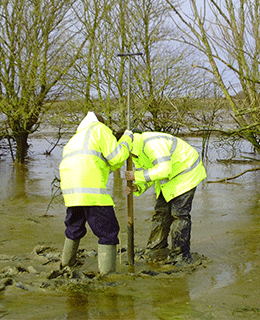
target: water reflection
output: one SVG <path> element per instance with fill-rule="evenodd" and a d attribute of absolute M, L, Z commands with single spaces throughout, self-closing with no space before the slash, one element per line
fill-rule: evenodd
<path fill-rule="evenodd" d="M 10 195 L 14 198 L 22 197 L 26 199 L 27 197 L 27 182 L 29 174 L 28 165 L 24 165 L 20 164 L 22 165 L 14 165 L 11 167 L 11 173 L 9 182 L 8 187 L 8 191 Z"/>
<path fill-rule="evenodd" d="M 213 277 L 211 277 L 212 281 L 211 285 L 212 289 L 216 288 L 220 288 L 224 286 L 226 286 L 234 281 L 235 281 L 236 273 L 236 271 L 232 265 L 222 264 L 220 264 L 219 267 L 219 273 L 218 273 Z"/>
<path fill-rule="evenodd" d="M 172 277 L 134 276 L 145 266 L 137 262 L 131 270 L 124 263 L 118 264 L 118 273 L 122 277 L 120 285 L 114 286 L 113 281 L 104 288 L 90 291 L 86 288 L 84 292 L 70 295 L 62 294 L 59 302 L 62 307 L 60 313 L 63 317 L 53 319 L 83 320 L 88 319 L 174 319 L 180 317 L 190 319 L 207 319 L 193 310 L 202 296 L 205 301 L 209 294 L 222 288 L 242 282 L 245 276 L 259 267 L 259 248 L 260 212 L 259 171 L 245 175 L 236 180 L 226 184 L 212 184 L 202 183 L 197 190 L 194 201 L 192 213 L 193 222 L 191 247 L 192 251 L 202 253 L 212 261 L 205 268 L 197 269 L 193 273 Z M 35 214 L 39 215 L 39 206 L 47 206 L 50 195 L 51 184 L 62 155 L 59 152 L 57 157 L 47 157 L 40 155 L 25 166 L 17 167 L 9 163 L 0 162 L 1 182 L 0 200 L 12 200 L 12 206 L 6 201 L 1 209 L 3 213 L 9 213 L 8 224 L 3 226 L 1 232 L 1 249 L 7 251 L 9 242 L 12 246 L 14 255 L 18 255 L 21 250 L 21 242 L 30 244 L 30 250 L 39 240 L 40 235 L 46 242 L 50 241 L 50 234 L 56 234 L 51 239 L 52 245 L 56 247 L 61 246 L 63 220 L 50 219 L 50 225 L 46 229 L 41 229 L 41 220 L 35 218 Z M 153 211 L 155 198 L 153 189 L 151 189 L 140 197 L 134 197 L 135 231 L 135 247 L 145 247 L 150 230 L 150 218 Z M 125 187 L 125 182 L 122 172 L 116 171 L 110 175 L 109 189 L 116 205 L 115 209 L 120 223 L 120 243 L 121 247 L 127 247 L 127 217 Z M 253 166 L 250 164 L 239 164 L 228 166 L 212 161 L 208 166 L 208 177 L 212 180 L 234 175 Z M 37 208 L 32 207 L 31 195 L 44 195 L 48 201 L 36 203 Z M 20 304 L 26 306 L 27 301 L 25 296 L 19 295 Z M 20 202 L 15 200 L 26 200 L 22 211 L 19 206 Z M 89 239 L 85 238 L 86 249 L 91 249 Z M 199 145 L 199 141 L 195 138 L 193 145 Z M 48 302 L 56 308 L 51 299 L 52 293 Z M 15 232 L 10 241 L 11 233 L 14 227 Z M 133 276 L 123 279 L 130 272 Z M 21 211 L 17 219 L 17 207 Z M 15 305 L 16 298 L 8 306 Z M 1 303 L 5 303 L 6 296 Z"/>
<path fill-rule="evenodd" d="M 68 295 L 67 300 L 68 312 L 66 316 L 66 320 L 82 320 L 93 319 L 97 320 L 102 319 L 120 319 L 127 315 L 127 319 L 135 319 L 134 304 L 134 297 L 128 297 L 125 299 L 114 293 L 106 294 L 108 293 L 91 291 L 89 294 L 78 294 Z"/>
<path fill-rule="evenodd" d="M 189 304 L 190 300 L 186 279 L 151 279 L 147 278 L 146 281 L 137 277 L 136 282 L 126 282 L 124 286 L 112 289 L 91 291 L 84 294 L 78 294 L 68 295 L 66 302 L 68 311 L 66 315 L 66 320 L 79 320 L 93 319 L 97 320 L 102 319 L 112 320 L 117 319 L 173 319 L 184 313 L 192 314 L 192 310 Z"/>

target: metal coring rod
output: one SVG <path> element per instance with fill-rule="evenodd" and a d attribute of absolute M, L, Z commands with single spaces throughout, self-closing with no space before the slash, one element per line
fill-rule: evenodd
<path fill-rule="evenodd" d="M 129 265 L 134 265 L 134 221 L 133 202 L 132 181 L 128 180 L 127 181 L 127 185 L 130 189 L 131 190 L 129 194 L 127 196 L 127 210 L 128 218 L 127 222 L 128 242 L 128 261 Z M 130 106 L 131 92 L 131 57 L 136 56 L 140 56 L 144 53 L 138 52 L 136 53 L 121 53 L 116 56 L 121 57 L 128 57 L 129 66 L 128 67 L 128 86 L 127 109 L 127 129 L 131 131 L 131 110 Z M 133 169 L 133 164 L 131 154 L 127 160 L 127 171 L 132 171 Z"/>

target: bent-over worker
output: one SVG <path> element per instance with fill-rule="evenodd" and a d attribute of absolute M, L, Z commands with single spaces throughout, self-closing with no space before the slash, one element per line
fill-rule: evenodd
<path fill-rule="evenodd" d="M 197 185 L 206 178 L 206 172 L 198 152 L 190 145 L 183 140 L 169 134 L 156 132 L 145 132 L 141 134 L 134 132 L 133 148 L 131 152 L 136 171 L 126 171 L 125 175 L 127 180 L 134 180 L 133 189 L 134 194 L 138 196 L 140 195 L 153 185 L 155 185 L 156 198 L 155 213 L 152 218 L 152 229 L 148 241 L 146 249 L 146 254 L 150 260 L 170 259 L 191 262 L 192 258 L 190 253 L 191 219 L 190 212 L 192 207 L 192 203 Z M 171 240 L 171 249 L 168 248 L 168 237 L 169 233 Z"/>

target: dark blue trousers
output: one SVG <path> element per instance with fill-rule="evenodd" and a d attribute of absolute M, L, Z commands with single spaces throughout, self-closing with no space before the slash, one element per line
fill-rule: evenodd
<path fill-rule="evenodd" d="M 93 232 L 99 239 L 97 243 L 107 245 L 115 245 L 119 243 L 118 235 L 119 231 L 119 226 L 117 218 L 116 218 L 113 206 L 79 206 L 75 207 L 68 207 L 66 211 L 66 215 L 65 224 L 66 227 L 65 232 L 66 237 L 72 240 L 81 239 L 87 234 L 86 221 Z"/>

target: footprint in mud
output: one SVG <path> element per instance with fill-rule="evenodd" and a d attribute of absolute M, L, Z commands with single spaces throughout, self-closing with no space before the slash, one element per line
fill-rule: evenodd
<path fill-rule="evenodd" d="M 61 252 L 57 249 L 49 246 L 43 245 L 38 245 L 34 248 L 33 253 L 35 254 L 35 258 L 38 258 L 42 263 L 44 265 L 55 262 L 59 262 L 61 258 Z"/>
<path fill-rule="evenodd" d="M 18 290 L 38 290 L 55 289 L 68 290 L 73 287 L 73 291 L 82 286 L 92 286 L 96 288 L 102 286 L 110 286 L 113 281 L 113 286 L 123 285 L 121 284 L 137 277 L 148 277 L 169 276 L 192 272 L 201 267 L 205 267 L 210 260 L 205 257 L 197 253 L 192 253 L 192 262 L 178 261 L 168 261 L 166 255 L 164 260 L 161 255 L 159 261 L 146 260 L 142 255 L 143 249 L 136 249 L 136 260 L 139 266 L 134 272 L 123 272 L 102 276 L 97 272 L 88 269 L 85 262 L 92 258 L 96 262 L 97 252 L 93 250 L 88 251 L 84 249 L 78 250 L 77 257 L 77 263 L 73 268 L 67 267 L 61 268 L 61 251 L 50 246 L 42 245 L 37 245 L 32 252 L 26 256 L 20 257 L 9 256 L 0 257 L 0 262 L 9 263 L 0 272 L 0 292 L 10 287 L 14 287 Z M 118 251 L 118 260 L 127 259 L 127 249 Z M 112 282 L 107 279 L 113 279 Z M 123 264 L 127 265 L 127 261 Z"/>

